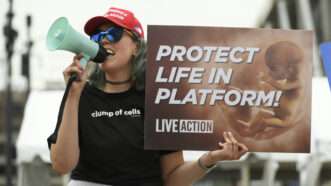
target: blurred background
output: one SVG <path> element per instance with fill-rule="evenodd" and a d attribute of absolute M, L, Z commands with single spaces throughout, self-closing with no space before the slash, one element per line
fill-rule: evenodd
<path fill-rule="evenodd" d="M 45 44 L 47 30 L 55 19 L 61 16 L 67 17 L 74 28 L 81 32 L 87 19 L 93 16 L 103 14 L 111 6 L 116 6 L 132 10 L 142 23 L 145 29 L 145 35 L 147 25 L 174 25 L 217 26 L 262 28 L 306 29 L 315 31 L 315 39 L 313 67 L 312 138 L 312 153 L 306 154 L 251 153 L 238 161 L 221 163 L 194 186 L 325 186 L 331 186 L 331 129 L 331 123 L 328 117 L 329 105 L 331 101 L 330 90 L 325 76 L 318 49 L 320 43 L 331 40 L 331 0 L 205 0 L 201 1 L 177 0 L 100 0 L 96 1 L 64 0 L 51 1 L 41 0 L 0 0 L 0 124 L 0 186 L 56 186 L 65 185 L 69 176 L 60 176 L 51 170 L 46 138 L 53 131 L 60 102 L 65 87 L 62 75 L 64 68 L 71 62 L 73 54 L 61 51 L 49 52 Z M 185 160 L 196 160 L 202 152 L 185 151 Z"/>

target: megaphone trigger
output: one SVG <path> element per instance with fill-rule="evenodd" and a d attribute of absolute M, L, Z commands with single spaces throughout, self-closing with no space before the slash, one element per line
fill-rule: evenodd
<path fill-rule="evenodd" d="M 80 60 L 80 64 L 83 69 L 85 69 L 88 62 L 90 58 L 88 55 L 84 54 L 83 55 L 83 56 Z"/>

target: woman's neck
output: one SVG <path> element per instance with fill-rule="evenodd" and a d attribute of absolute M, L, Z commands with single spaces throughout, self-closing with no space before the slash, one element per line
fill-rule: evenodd
<path fill-rule="evenodd" d="M 105 84 L 104 91 L 108 93 L 115 93 L 124 92 L 130 89 L 132 85 L 131 81 L 130 83 L 123 84 L 119 85 L 112 85 L 108 83 Z"/>
<path fill-rule="evenodd" d="M 132 85 L 131 75 L 132 74 L 128 73 L 118 72 L 120 73 L 105 74 L 106 82 L 105 81 L 104 91 L 108 93 L 124 92 L 130 89 Z"/>

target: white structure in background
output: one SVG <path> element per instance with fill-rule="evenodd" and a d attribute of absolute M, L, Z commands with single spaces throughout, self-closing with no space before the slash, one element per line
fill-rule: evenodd
<path fill-rule="evenodd" d="M 31 186 L 42 186 L 49 185 L 50 179 L 49 170 L 45 163 L 45 162 L 50 163 L 50 155 L 46 139 L 54 131 L 61 100 L 63 95 L 63 91 L 32 91 L 28 99 L 26 106 L 21 128 L 19 134 L 16 145 L 17 149 L 18 181 L 18 185 Z"/>
<path fill-rule="evenodd" d="M 265 20 L 272 6 L 272 0 L 252 0 L 248 1 L 238 0 L 215 0 L 193 1 L 163 0 L 146 0 L 142 1 L 122 0 L 117 1 L 101 0 L 96 1 L 64 0 L 51 1 L 39 0 L 14 0 L 14 9 L 15 13 L 14 22 L 14 26 L 19 32 L 19 37 L 15 45 L 15 54 L 13 58 L 13 85 L 15 90 L 23 89 L 27 86 L 25 80 L 20 74 L 20 56 L 25 48 L 26 31 L 25 24 L 25 17 L 28 13 L 32 15 L 32 38 L 35 43 L 33 47 L 31 65 L 31 71 L 32 89 L 42 89 L 59 88 L 64 87 L 62 76 L 62 70 L 72 61 L 72 54 L 61 51 L 59 52 L 51 52 L 47 51 L 45 44 L 46 33 L 51 23 L 57 18 L 63 16 L 68 17 L 70 22 L 76 30 L 83 31 L 83 27 L 88 18 L 96 15 L 103 14 L 111 6 L 123 7 L 132 10 L 141 21 L 146 33 L 146 28 L 147 24 L 168 25 L 188 25 L 211 26 L 250 27 L 255 27 Z M 5 62 L 4 39 L 0 38 L 0 89 L 4 89 Z M 4 14 L 7 10 L 7 0 L 2 0 L 0 3 L 0 12 Z M 0 23 L 1 29 L 5 22 L 5 15 L 0 15 Z"/>

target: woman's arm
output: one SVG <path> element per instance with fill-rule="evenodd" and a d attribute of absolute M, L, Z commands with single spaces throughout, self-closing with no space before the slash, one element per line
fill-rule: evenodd
<path fill-rule="evenodd" d="M 199 161 L 205 167 L 209 167 L 215 164 L 219 161 L 226 160 L 238 160 L 241 156 L 247 152 L 247 147 L 236 140 L 230 132 L 224 132 L 225 143 L 219 143 L 220 149 L 208 152 L 200 157 L 198 161 L 188 162 L 184 162 L 182 152 L 177 152 L 162 156 L 161 160 L 161 164 L 164 182 L 166 186 L 189 186 L 201 178 L 208 172 L 199 165 Z"/>
<path fill-rule="evenodd" d="M 161 164 L 163 171 L 163 178 L 165 181 L 165 186 L 189 186 L 201 178 L 206 174 L 206 171 L 199 166 L 197 161 L 188 162 L 184 162 L 183 158 L 183 154 L 181 150 L 180 152 L 171 153 L 171 154 L 163 156 L 161 160 Z M 212 165 L 212 163 L 207 163 L 207 159 L 207 155 L 205 153 L 201 158 L 201 162 L 206 162 L 206 163 L 202 163 L 206 166 L 208 165 Z"/>
<path fill-rule="evenodd" d="M 79 157 L 78 133 L 78 108 L 79 98 L 76 96 L 69 93 L 65 105 L 62 118 L 62 121 L 59 129 L 56 143 L 51 145 L 51 156 L 52 166 L 54 170 L 61 174 L 65 174 L 71 171 L 76 165 L 78 161 Z"/>
<path fill-rule="evenodd" d="M 76 73 L 78 77 L 78 81 L 74 81 L 71 86 L 67 96 L 63 112 L 62 119 L 57 136 L 57 140 L 56 143 L 51 145 L 51 156 L 52 166 L 54 170 L 61 174 L 65 174 L 71 171 L 76 165 L 78 161 L 79 157 L 79 147 L 78 124 L 78 114 L 79 102 L 81 93 L 86 81 L 86 74 L 79 64 L 79 60 L 81 59 L 81 55 L 79 55 L 74 57 L 74 62 L 63 72 L 66 82 L 72 73 Z"/>

